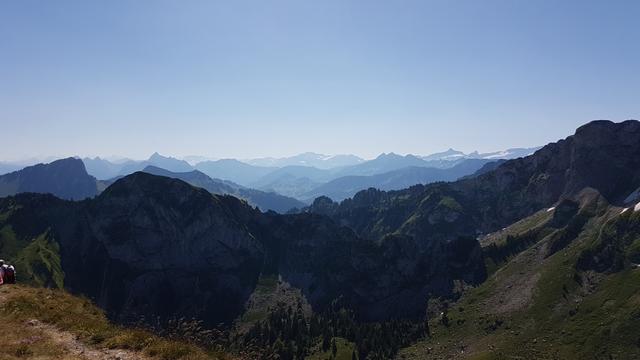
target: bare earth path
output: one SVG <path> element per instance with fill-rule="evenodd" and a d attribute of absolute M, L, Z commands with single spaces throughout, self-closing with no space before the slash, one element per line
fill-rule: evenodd
<path fill-rule="evenodd" d="M 150 359 L 142 354 L 127 350 L 115 349 L 97 349 L 87 345 L 78 340 L 74 335 L 68 332 L 60 330 L 51 325 L 45 324 L 37 320 L 30 320 L 25 324 L 32 327 L 36 330 L 40 330 L 48 339 L 64 349 L 66 353 L 79 359 L 94 360 L 119 360 Z"/>

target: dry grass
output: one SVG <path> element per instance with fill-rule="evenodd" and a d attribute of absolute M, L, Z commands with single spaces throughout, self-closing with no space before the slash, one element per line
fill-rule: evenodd
<path fill-rule="evenodd" d="M 53 359 L 75 359 L 70 354 L 56 344 L 42 329 L 32 328 L 23 324 L 17 324 L 11 321 L 7 322 L 3 321 L 3 326 L 7 326 L 12 330 L 3 332 L 3 336 L 0 337 L 0 358 L 9 360 L 18 359 L 40 358 Z"/>
<path fill-rule="evenodd" d="M 218 352 L 208 352 L 187 342 L 164 339 L 142 329 L 129 329 L 111 324 L 101 310 L 92 304 L 89 300 L 71 295 L 61 290 L 54 290 L 21 286 L 1 286 L 0 291 L 0 312 L 3 328 L 12 329 L 0 336 L 0 359 L 79 359 L 92 358 L 85 355 L 78 357 L 60 344 L 60 340 L 53 339 L 51 335 L 36 326 L 30 325 L 32 319 L 36 319 L 45 324 L 51 325 L 53 329 L 70 334 L 81 343 L 93 348 L 107 351 L 111 349 L 123 349 L 138 355 L 132 358 L 177 359 L 191 360 L 218 359 L 232 359 L 228 355 Z"/>

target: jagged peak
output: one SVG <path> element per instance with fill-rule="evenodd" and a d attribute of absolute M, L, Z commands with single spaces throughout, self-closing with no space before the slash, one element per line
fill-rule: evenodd
<path fill-rule="evenodd" d="M 168 157 L 163 156 L 157 152 L 154 152 L 149 158 L 148 160 L 150 161 L 162 159 L 166 159 Z"/>
<path fill-rule="evenodd" d="M 388 159 L 399 158 L 403 158 L 403 156 L 395 153 L 393 152 L 386 153 L 382 152 L 376 159 Z"/>
<path fill-rule="evenodd" d="M 42 163 L 27 167 L 23 168 L 26 169 L 24 170 L 36 167 L 60 167 L 64 166 L 73 168 L 82 169 L 82 171 L 87 172 L 83 161 L 76 157 L 66 157 L 68 158 L 63 158 L 53 161 L 49 163 Z"/>

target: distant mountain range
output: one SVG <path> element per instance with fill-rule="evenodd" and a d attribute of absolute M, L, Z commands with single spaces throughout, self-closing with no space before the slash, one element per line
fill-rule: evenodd
<path fill-rule="evenodd" d="M 337 167 L 341 167 L 355 165 L 364 162 L 365 160 L 357 156 L 349 154 L 331 155 L 326 155 L 309 152 L 289 157 L 279 158 L 274 158 L 270 157 L 266 158 L 250 159 L 244 161 L 251 165 L 266 167 L 304 166 L 322 169 L 329 169 Z"/>
<path fill-rule="evenodd" d="M 390 190 L 398 190 L 418 184 L 426 184 L 441 181 L 454 181 L 458 179 L 480 171 L 485 165 L 493 163 L 495 161 L 484 159 L 467 159 L 452 167 L 443 169 L 428 167 L 410 166 L 380 174 L 365 176 L 354 175 L 341 177 L 328 182 L 302 195 L 303 198 L 309 201 L 321 196 L 326 196 L 334 200 L 339 201 L 352 197 L 361 190 L 369 188 L 374 188 L 387 191 Z"/>
<path fill-rule="evenodd" d="M 465 153 L 453 149 L 425 156 L 384 153 L 371 160 L 365 160 L 353 155 L 337 155 L 333 156 L 314 153 L 306 153 L 284 158 L 261 158 L 242 161 L 233 159 L 207 160 L 203 157 L 189 156 L 189 161 L 154 153 L 148 159 L 139 161 L 126 159 L 116 161 L 98 157 L 81 159 L 88 176 L 95 177 L 96 188 L 94 192 L 54 189 L 55 181 L 48 184 L 42 184 L 37 187 L 67 199 L 96 195 L 116 179 L 150 167 L 170 173 L 164 175 L 194 182 L 184 178 L 195 171 L 199 172 L 199 178 L 206 175 L 210 180 L 205 183 L 212 189 L 212 182 L 231 186 L 215 193 L 235 195 L 262 209 L 283 212 L 287 206 L 300 207 L 301 201 L 309 203 L 317 196 L 328 196 L 335 200 L 341 200 L 354 195 L 357 191 L 372 187 L 384 190 L 393 190 L 417 184 L 424 184 L 436 181 L 452 181 L 472 174 L 490 161 L 516 158 L 533 153 L 537 148 L 517 148 L 491 153 Z M 17 191 L 16 178 L 6 177 L 3 186 L 6 195 Z M 22 168 L 23 163 L 0 163 L 0 172 L 14 172 Z M 38 181 L 30 180 L 21 185 L 27 188 Z"/>
<path fill-rule="evenodd" d="M 76 158 L 67 158 L 54 161 L 47 164 L 39 164 L 0 176 L 0 197 L 8 196 L 22 193 L 48 193 L 65 200 L 81 200 L 94 197 L 100 193 L 122 176 L 117 177 L 111 180 L 98 180 L 87 173 L 84 162 Z M 252 206 L 256 206 L 263 211 L 270 210 L 283 213 L 295 208 L 303 208 L 305 204 L 295 199 L 277 194 L 243 187 L 232 182 L 211 178 L 201 172 L 194 170 L 187 172 L 173 172 L 156 166 L 148 165 L 141 171 L 148 173 L 182 180 L 194 186 L 201 187 L 213 194 L 232 195 L 245 200 Z M 165 165 L 174 166 L 179 164 L 178 160 L 173 160 L 165 161 Z M 156 162 L 160 162 L 162 159 L 155 158 Z"/>
<path fill-rule="evenodd" d="M 82 160 L 85 164 L 88 173 L 99 179 L 104 180 L 111 179 L 116 177 L 130 174 L 134 172 L 143 170 L 146 166 L 156 166 L 170 171 L 179 172 L 186 172 L 194 169 L 187 161 L 169 157 L 165 157 L 157 153 L 151 155 L 149 159 L 143 161 L 127 160 L 120 162 L 113 162 L 99 157 L 91 158 L 83 158 Z"/>
<path fill-rule="evenodd" d="M 203 172 L 213 178 L 220 178 L 232 181 L 245 186 L 258 180 L 262 177 L 278 169 L 275 167 L 266 167 L 251 165 L 248 164 L 235 159 L 220 159 L 222 160 L 206 161 L 196 164 L 195 168 L 198 170 Z"/>
<path fill-rule="evenodd" d="M 142 171 L 154 175 L 169 177 L 182 180 L 194 186 L 203 188 L 213 194 L 230 195 L 246 200 L 251 205 L 256 206 L 263 211 L 273 210 L 280 213 L 284 213 L 294 208 L 303 208 L 305 204 L 293 198 L 280 195 L 276 193 L 257 190 L 244 187 L 229 181 L 214 179 L 199 171 L 195 170 L 188 172 L 173 172 L 154 166 L 148 166 Z"/>
<path fill-rule="evenodd" d="M 465 153 L 451 148 L 446 151 L 425 156 L 420 156 L 424 160 L 430 161 L 437 160 L 443 160 L 472 159 L 513 159 L 530 155 L 542 147 L 534 147 L 532 148 L 512 148 L 500 151 L 484 153 L 480 153 L 476 151 L 469 153 Z"/>
<path fill-rule="evenodd" d="M 475 153 L 465 154 L 451 149 L 445 152 L 425 157 L 419 157 L 411 154 L 402 156 L 394 153 L 381 154 L 377 158 L 349 166 L 326 169 L 321 169 L 304 166 L 288 166 L 276 169 L 248 184 L 252 187 L 263 190 L 272 191 L 308 202 L 319 196 L 328 196 L 335 200 L 340 200 L 353 195 L 358 191 L 371 187 L 387 190 L 394 190 L 417 184 L 424 184 L 437 181 L 452 181 L 462 177 L 471 175 L 489 162 L 514 158 L 535 152 L 538 148 L 529 149 L 512 149 L 494 153 L 484 154 Z"/>

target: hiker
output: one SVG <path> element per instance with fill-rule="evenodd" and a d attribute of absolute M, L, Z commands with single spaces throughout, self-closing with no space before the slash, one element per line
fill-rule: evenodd
<path fill-rule="evenodd" d="M 15 269 L 13 265 L 9 265 L 5 268 L 4 273 L 4 282 L 7 284 L 15 284 L 16 282 Z"/>
<path fill-rule="evenodd" d="M 15 269 L 13 265 L 9 265 L 4 262 L 5 261 L 0 259 L 0 285 L 5 284 L 15 284 L 16 282 L 15 273 Z"/>

